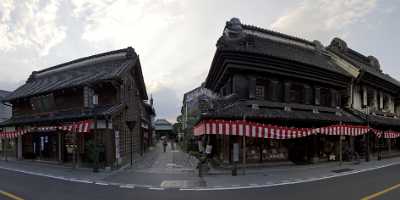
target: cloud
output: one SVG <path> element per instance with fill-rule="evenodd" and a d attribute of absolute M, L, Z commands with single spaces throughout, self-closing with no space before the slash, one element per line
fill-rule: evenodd
<path fill-rule="evenodd" d="M 271 28 L 280 31 L 290 34 L 294 34 L 313 39 L 317 39 L 319 38 L 325 41 L 329 40 L 335 34 L 341 36 L 346 35 L 345 29 L 349 27 L 352 24 L 364 21 L 364 17 L 370 13 L 376 6 L 376 0 L 338 0 L 334 1 L 324 0 L 304 0 L 298 7 L 291 10 L 286 14 L 278 18 L 271 26 Z"/>
<path fill-rule="evenodd" d="M 168 87 L 162 86 L 154 90 L 152 94 L 154 99 L 154 106 L 156 110 L 156 114 L 158 118 L 167 118 L 167 120 L 171 122 L 176 122 L 177 112 L 180 112 L 180 108 L 178 95 L 177 94 L 174 89 Z"/>
<path fill-rule="evenodd" d="M 39 55 L 43 56 L 48 54 L 50 48 L 61 42 L 65 36 L 65 28 L 56 24 L 57 12 L 59 8 L 59 3 L 55 0 L 42 1 L 36 0 L 27 0 L 22 2 L 10 0 L 2 0 L 0 7 L 0 50 L 4 52 L 12 51 L 21 47 L 34 49 L 38 51 Z"/>

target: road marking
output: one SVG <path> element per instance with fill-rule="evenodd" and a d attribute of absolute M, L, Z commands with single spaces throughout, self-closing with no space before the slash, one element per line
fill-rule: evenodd
<path fill-rule="evenodd" d="M 5 196 L 14 200 L 24 200 L 24 199 L 13 194 L 0 190 L 0 195 L 1 195 Z"/>
<path fill-rule="evenodd" d="M 398 185 L 395 185 L 389 188 L 383 190 L 379 192 L 377 192 L 368 196 L 362 198 L 361 200 L 370 200 L 382 195 L 396 189 L 400 187 L 400 184 L 396 184 Z"/>
<path fill-rule="evenodd" d="M 124 188 L 133 189 L 135 188 L 135 185 L 131 184 L 128 184 L 124 185 L 120 185 L 120 188 Z"/>
<path fill-rule="evenodd" d="M 108 183 L 100 182 L 96 182 L 93 184 L 99 185 L 106 186 L 110 185 Z"/>
<path fill-rule="evenodd" d="M 148 189 L 153 190 L 164 190 L 164 188 L 151 187 Z"/>

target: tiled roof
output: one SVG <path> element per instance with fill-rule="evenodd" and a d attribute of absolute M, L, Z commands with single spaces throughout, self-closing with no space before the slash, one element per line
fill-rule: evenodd
<path fill-rule="evenodd" d="M 80 109 L 76 109 L 61 111 L 49 114 L 44 116 L 39 116 L 41 115 L 35 116 L 30 115 L 14 117 L 14 116 L 10 119 L 0 123 L 0 127 L 15 125 L 19 125 L 35 123 L 35 124 L 40 123 L 48 123 L 60 121 L 64 121 L 80 119 L 85 119 L 96 116 L 107 116 L 119 111 L 121 104 L 117 105 L 113 105 L 99 106 L 92 109 L 88 108 L 84 110 Z"/>
<path fill-rule="evenodd" d="M 11 92 L 6 91 L 2 90 L 0 90 L 0 99 L 1 99 L 5 97 L 11 93 Z"/>
<path fill-rule="evenodd" d="M 155 130 L 172 130 L 172 124 L 165 119 L 157 119 L 154 123 Z"/>
<path fill-rule="evenodd" d="M 356 67 L 360 69 L 363 71 L 373 75 L 394 85 L 400 87 L 400 82 L 395 79 L 389 75 L 382 72 L 381 68 L 380 68 L 378 60 L 372 56 L 365 56 L 362 54 L 348 47 L 346 43 L 342 40 L 338 38 L 334 38 L 331 43 L 327 48 L 329 50 L 349 62 Z M 374 63 L 375 61 L 375 64 L 371 64 Z"/>
<path fill-rule="evenodd" d="M 301 63 L 348 76 L 350 76 L 345 70 L 334 64 L 326 54 L 324 48 L 320 42 L 316 41 L 312 42 L 307 40 L 277 32 L 252 26 L 240 24 L 242 28 L 239 38 L 231 38 L 227 31 L 228 27 L 225 28 L 225 33 L 219 40 L 217 45 L 219 51 L 232 51 L 270 56 L 273 57 Z"/>
<path fill-rule="evenodd" d="M 89 83 L 97 82 L 99 81 L 113 79 L 120 76 L 124 70 L 133 65 L 137 62 L 137 56 L 133 49 L 130 47 L 128 48 L 119 50 L 96 55 L 76 60 L 49 68 L 41 71 L 33 72 L 25 84 L 20 87 L 6 97 L 6 100 L 10 100 L 50 92 L 61 89 L 78 86 Z"/>
<path fill-rule="evenodd" d="M 390 127 L 395 127 L 400 128 L 400 120 L 399 118 L 389 117 L 377 115 L 370 114 L 368 115 L 360 111 L 353 109 L 349 109 L 349 111 L 356 115 L 365 121 L 367 121 L 373 126 L 383 126 L 387 128 Z"/>
<path fill-rule="evenodd" d="M 314 122 L 337 123 L 341 122 L 346 123 L 363 123 L 363 121 L 350 113 L 341 109 L 308 105 L 283 103 L 275 102 L 252 100 L 254 101 L 237 101 L 234 103 L 225 107 L 216 109 L 203 115 L 203 117 L 208 118 L 238 119 L 247 118 L 245 119 L 272 120 L 288 120 L 299 121 Z M 285 111 L 285 107 L 290 109 Z"/>

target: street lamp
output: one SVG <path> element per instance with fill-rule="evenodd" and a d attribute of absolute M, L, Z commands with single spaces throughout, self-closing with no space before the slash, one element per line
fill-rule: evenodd
<path fill-rule="evenodd" d="M 136 121 L 132 120 L 131 121 L 127 121 L 125 122 L 131 134 L 130 133 L 131 137 L 131 141 L 130 154 L 130 158 L 131 168 L 133 165 L 133 135 L 132 131 L 134 128 L 136 124 Z"/>

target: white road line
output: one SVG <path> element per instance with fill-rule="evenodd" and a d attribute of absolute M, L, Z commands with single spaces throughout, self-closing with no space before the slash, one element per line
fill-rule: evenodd
<path fill-rule="evenodd" d="M 134 189 L 135 187 L 135 185 L 128 184 L 126 185 L 121 185 L 118 187 L 123 188 Z"/>
<path fill-rule="evenodd" d="M 93 183 L 97 185 L 108 186 L 109 184 L 108 183 L 98 182 Z"/>
<path fill-rule="evenodd" d="M 164 190 L 164 188 L 161 188 L 151 187 L 147 189 L 154 190 Z"/>
<path fill-rule="evenodd" d="M 311 182 L 328 179 L 338 177 L 355 174 L 363 172 L 371 171 L 391 166 L 395 165 L 400 164 L 400 162 L 396 162 L 394 163 L 388 164 L 361 170 L 357 170 L 349 172 L 331 175 L 330 176 L 318 177 L 312 177 L 308 179 L 305 179 L 297 181 L 285 182 L 269 184 L 253 186 L 249 186 L 229 187 L 220 187 L 216 186 L 209 188 L 182 188 L 179 190 L 184 191 L 202 191 L 223 190 L 227 190 L 248 189 L 253 189 L 258 188 L 273 187 L 277 186 L 290 185 L 300 183 L 304 183 Z"/>

